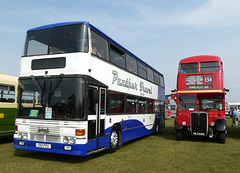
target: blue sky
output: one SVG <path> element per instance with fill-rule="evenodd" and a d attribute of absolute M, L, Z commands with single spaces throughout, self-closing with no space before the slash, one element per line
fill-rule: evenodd
<path fill-rule="evenodd" d="M 231 89 L 226 97 L 228 102 L 240 102 L 240 78 L 238 74 L 240 73 L 240 64 L 239 60 L 240 52 L 240 0 L 134 0 L 90 0 L 43 0 L 39 1 L 21 0 L 0 0 L 0 55 L 1 59 L 0 68 L 0 72 L 5 74 L 18 76 L 20 68 L 20 59 L 23 52 L 24 40 L 28 29 L 47 24 L 72 21 L 87 21 L 94 25 L 137 56 L 165 75 L 166 94 L 169 94 L 171 89 L 175 89 L 178 63 L 183 58 L 196 55 L 215 55 L 220 57 L 224 61 L 225 87 Z"/>

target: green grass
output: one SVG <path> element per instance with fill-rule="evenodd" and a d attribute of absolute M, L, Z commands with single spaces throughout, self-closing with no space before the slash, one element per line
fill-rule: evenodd
<path fill-rule="evenodd" d="M 182 141 L 176 141 L 175 136 L 175 132 L 173 128 L 174 119 L 171 119 L 166 121 L 166 128 L 157 136 L 153 135 L 141 138 L 124 144 L 122 148 L 115 153 L 111 154 L 104 152 L 84 157 L 80 157 L 56 154 L 21 150 L 17 150 L 13 149 L 13 144 L 12 139 L 2 138 L 0 142 L 0 154 L 1 158 L 0 165 L 1 167 L 0 172 L 22 172 L 20 173 L 29 172 L 95 172 L 148 172 L 192 172 L 238 172 L 238 166 L 240 162 L 240 128 L 232 128 L 230 119 L 227 120 L 228 126 L 228 133 L 225 145 L 217 143 L 212 139 L 199 137 L 189 137 Z"/>

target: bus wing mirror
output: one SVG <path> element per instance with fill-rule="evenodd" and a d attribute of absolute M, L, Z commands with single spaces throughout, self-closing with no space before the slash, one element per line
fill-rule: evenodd
<path fill-rule="evenodd" d="M 224 88 L 225 91 L 228 92 L 231 90 L 229 89 Z"/>

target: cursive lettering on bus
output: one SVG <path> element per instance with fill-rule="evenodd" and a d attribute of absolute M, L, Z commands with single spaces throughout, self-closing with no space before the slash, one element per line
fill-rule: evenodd
<path fill-rule="evenodd" d="M 152 87 L 150 88 L 148 88 L 144 86 L 144 82 L 140 82 L 140 91 L 143 91 L 141 92 L 152 94 Z"/>
<path fill-rule="evenodd" d="M 131 82 L 131 78 L 128 78 L 124 79 L 120 78 L 117 71 L 113 70 L 112 73 L 113 75 L 112 84 L 116 84 L 123 87 L 135 90 L 138 90 L 138 86 L 136 82 Z M 152 88 L 153 87 L 149 88 L 144 85 L 144 82 L 141 81 L 139 85 L 140 86 L 139 91 L 142 92 L 152 94 Z"/>
<path fill-rule="evenodd" d="M 137 90 L 137 83 L 135 82 L 131 82 L 131 78 L 123 79 L 119 78 L 118 76 L 118 72 L 113 70 L 112 72 L 113 74 L 113 78 L 112 83 L 113 85 L 116 81 L 117 85 L 131 89 L 136 90 Z"/>

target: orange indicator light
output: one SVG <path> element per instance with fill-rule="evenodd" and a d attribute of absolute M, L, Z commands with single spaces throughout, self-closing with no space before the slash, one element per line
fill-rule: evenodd
<path fill-rule="evenodd" d="M 75 133 L 77 137 L 78 136 L 84 136 L 85 134 L 85 129 L 76 129 Z"/>

